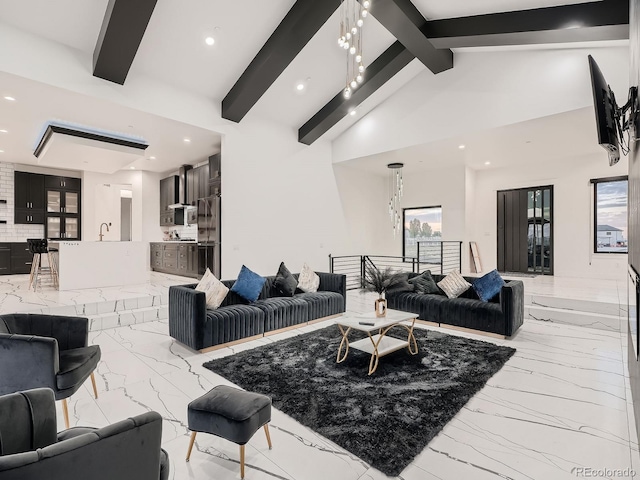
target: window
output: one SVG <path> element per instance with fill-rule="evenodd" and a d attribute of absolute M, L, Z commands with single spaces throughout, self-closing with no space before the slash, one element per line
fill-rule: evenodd
<path fill-rule="evenodd" d="M 425 241 L 441 241 L 442 233 L 442 206 L 434 206 L 432 207 L 420 207 L 403 209 L 403 256 L 417 258 L 417 243 Z"/>
<path fill-rule="evenodd" d="M 594 253 L 628 253 L 627 239 L 627 208 L 628 186 L 628 177 L 619 177 L 590 180 L 594 185 Z"/>

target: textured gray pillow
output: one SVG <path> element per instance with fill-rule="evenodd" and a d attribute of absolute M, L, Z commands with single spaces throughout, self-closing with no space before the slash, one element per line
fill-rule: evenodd
<path fill-rule="evenodd" d="M 282 296 L 292 297 L 294 295 L 298 282 L 285 265 L 283 261 L 281 263 L 275 279 L 274 284 L 275 287 Z"/>
<path fill-rule="evenodd" d="M 442 292 L 438 287 L 429 270 L 427 270 L 421 274 L 412 278 L 408 280 L 409 284 L 414 287 L 414 291 L 418 293 L 433 294 L 441 294 Z"/>
<path fill-rule="evenodd" d="M 447 275 L 444 279 L 437 283 L 437 284 L 445 293 L 449 298 L 456 298 L 459 296 L 471 287 L 471 284 L 466 281 L 462 276 L 459 271 L 456 270 Z"/>

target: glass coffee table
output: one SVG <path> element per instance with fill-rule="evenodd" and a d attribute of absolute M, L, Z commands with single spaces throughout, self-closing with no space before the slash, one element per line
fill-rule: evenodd
<path fill-rule="evenodd" d="M 346 313 L 338 319 L 336 323 L 342 335 L 342 339 L 337 354 L 337 363 L 343 362 L 347 357 L 350 348 L 371 354 L 368 375 L 374 374 L 378 366 L 379 358 L 406 347 L 411 355 L 418 354 L 418 346 L 413 331 L 417 314 L 395 310 L 387 309 L 385 317 L 376 317 L 375 312 L 362 314 L 354 313 Z M 404 327 L 407 332 L 407 340 L 386 336 L 393 327 Z M 348 337 L 352 329 L 367 333 L 368 337 L 350 343 Z"/>

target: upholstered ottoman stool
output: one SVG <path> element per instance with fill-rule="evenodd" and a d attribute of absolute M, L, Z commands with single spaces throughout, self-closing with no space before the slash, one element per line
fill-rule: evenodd
<path fill-rule="evenodd" d="M 241 478 L 244 478 L 244 467 L 245 445 L 260 427 L 264 427 L 269 449 L 272 448 L 268 425 L 271 419 L 271 399 L 267 396 L 242 390 L 227 386 L 216 386 L 206 394 L 191 402 L 188 406 L 188 427 L 192 432 L 186 460 L 189 460 L 197 432 L 210 433 L 240 445 L 240 460 Z"/>

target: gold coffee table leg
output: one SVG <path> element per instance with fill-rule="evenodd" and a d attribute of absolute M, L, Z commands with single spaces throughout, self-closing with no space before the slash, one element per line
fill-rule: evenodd
<path fill-rule="evenodd" d="M 339 363 L 343 362 L 347 358 L 349 347 L 348 335 L 351 329 L 350 327 L 345 330 L 341 325 L 337 325 L 342 335 L 342 339 L 338 350 L 336 362 Z M 344 353 L 341 357 L 341 353 L 344 347 Z"/>
<path fill-rule="evenodd" d="M 418 352 L 418 347 L 416 339 L 414 335 L 414 333 L 415 317 L 413 320 L 410 328 L 408 328 L 408 348 L 409 352 L 413 355 L 416 355 Z M 412 345 L 413 343 L 413 347 L 412 349 Z"/>

